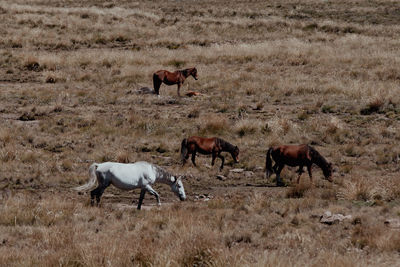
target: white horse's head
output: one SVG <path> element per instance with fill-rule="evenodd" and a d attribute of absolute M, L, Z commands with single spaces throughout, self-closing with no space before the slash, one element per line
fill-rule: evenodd
<path fill-rule="evenodd" d="M 181 201 L 184 201 L 186 198 L 186 196 L 183 184 L 181 180 L 181 177 L 183 176 L 181 176 L 177 178 L 172 177 L 172 180 L 175 180 L 171 186 L 171 190 L 178 196 Z"/>

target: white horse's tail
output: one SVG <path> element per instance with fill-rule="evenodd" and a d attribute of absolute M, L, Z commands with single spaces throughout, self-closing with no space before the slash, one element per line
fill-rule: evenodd
<path fill-rule="evenodd" d="M 93 188 L 96 183 L 97 178 L 96 173 L 96 171 L 98 164 L 94 163 L 89 167 L 89 181 L 85 184 L 81 186 L 73 188 L 75 189 L 73 190 L 80 191 L 88 191 L 86 190 Z"/>

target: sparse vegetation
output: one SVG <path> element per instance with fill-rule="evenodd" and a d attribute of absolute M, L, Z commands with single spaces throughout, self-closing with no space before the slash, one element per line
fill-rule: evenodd
<path fill-rule="evenodd" d="M 400 262 L 400 241 L 397 229 L 383 224 L 387 218 L 400 219 L 400 99 L 398 84 L 400 77 L 399 18 L 400 2 L 391 0 L 357 1 L 284 0 L 258 1 L 204 1 L 200 3 L 176 1 L 45 1 L 4 0 L 0 5 L 0 76 L 0 265 L 9 266 L 317 266 L 394 266 Z M 184 185 L 189 199 L 181 204 L 164 184 L 156 189 L 162 197 L 163 206 L 154 208 L 152 196 L 146 194 L 144 210 L 135 211 L 136 193 L 108 189 L 99 207 L 89 207 L 88 194 L 79 195 L 69 189 L 87 181 L 88 168 L 93 161 L 135 162 L 139 160 L 154 162 L 176 174 L 185 174 Z M 274 188 L 275 174 L 268 180 L 264 179 L 265 154 L 269 145 L 308 143 L 316 147 L 336 168 L 332 184 L 325 180 L 321 171 L 314 166 L 313 187 L 307 174 L 303 173 L 300 185 L 295 184 L 297 176 L 294 169 L 283 169 L 281 176 L 288 187 Z M 180 165 L 180 140 L 191 135 L 218 136 L 240 147 L 240 163 L 234 165 L 230 155 L 224 153 L 226 166 L 223 172 L 209 166 L 211 158 L 198 156 L 198 167 Z M 152 88 L 152 73 L 160 69 L 174 70 L 194 66 L 198 69 L 199 79 L 186 81 L 180 92 L 199 91 L 201 96 L 176 98 L 176 87 L 161 86 L 160 97 L 135 92 L 142 87 Z M 319 223 L 319 218 L 326 210 L 352 216 L 351 220 L 328 226 Z M 232 168 L 242 169 L 242 173 L 230 172 Z"/>

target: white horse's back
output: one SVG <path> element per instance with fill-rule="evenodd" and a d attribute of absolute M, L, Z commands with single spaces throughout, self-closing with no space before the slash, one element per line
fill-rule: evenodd
<path fill-rule="evenodd" d="M 139 162 L 126 164 L 113 162 L 104 162 L 106 163 L 99 164 L 96 171 L 97 175 L 99 175 L 103 178 L 105 183 L 109 183 L 113 184 L 117 188 L 125 190 L 129 190 L 144 186 L 148 184 L 153 184 L 155 181 L 157 175 L 156 170 L 152 164 L 145 162 Z"/>

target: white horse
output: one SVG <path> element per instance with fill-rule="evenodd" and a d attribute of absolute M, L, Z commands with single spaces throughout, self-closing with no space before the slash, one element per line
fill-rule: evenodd
<path fill-rule="evenodd" d="M 99 164 L 95 163 L 92 164 L 89 169 L 89 175 L 90 179 L 87 184 L 74 188 L 76 191 L 86 191 L 94 187 L 97 178 L 98 187 L 91 191 L 91 204 L 94 205 L 94 198 L 96 195 L 97 204 L 99 204 L 101 196 L 106 188 L 111 184 L 120 189 L 127 190 L 131 190 L 137 188 L 141 188 L 141 192 L 137 209 L 141 209 L 142 202 L 144 198 L 146 191 L 155 196 L 157 200 L 157 204 L 161 205 L 159 194 L 150 185 L 158 182 L 167 184 L 171 186 L 171 190 L 179 197 L 181 201 L 186 199 L 185 191 L 180 177 L 176 178 L 160 167 L 147 162 L 139 162 L 126 164 L 113 162 L 107 162 Z"/>

